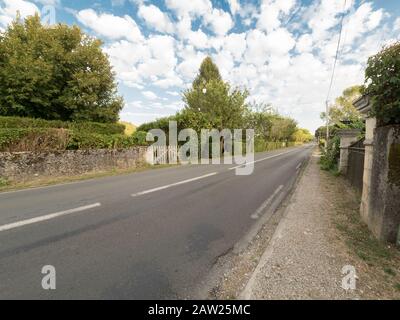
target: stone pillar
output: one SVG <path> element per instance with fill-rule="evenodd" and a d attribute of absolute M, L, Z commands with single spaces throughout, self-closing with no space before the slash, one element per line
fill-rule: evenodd
<path fill-rule="evenodd" d="M 374 146 L 374 134 L 376 126 L 376 118 L 366 118 L 366 126 L 365 143 L 364 141 L 365 149 L 364 171 L 363 182 L 363 187 L 360 210 L 361 217 L 364 222 L 369 225 L 370 219 L 370 203 L 371 193 L 372 171 L 373 156 Z"/>
<path fill-rule="evenodd" d="M 348 164 L 349 148 L 353 143 L 358 142 L 361 131 L 360 129 L 344 129 L 338 131 L 338 135 L 340 138 L 340 153 L 339 170 L 341 174 L 347 174 Z"/>
<path fill-rule="evenodd" d="M 374 145 L 371 175 L 370 189 L 368 203 L 368 225 L 377 238 L 383 241 L 394 243 L 398 242 L 400 223 L 400 125 L 388 125 L 390 126 L 379 127 L 375 129 L 374 138 Z"/>

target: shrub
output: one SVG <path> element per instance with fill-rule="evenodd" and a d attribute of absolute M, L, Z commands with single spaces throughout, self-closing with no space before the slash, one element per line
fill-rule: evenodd
<path fill-rule="evenodd" d="M 65 129 L 69 129 L 79 131 L 86 131 L 95 133 L 108 135 L 111 134 L 123 134 L 125 130 L 125 126 L 122 124 L 114 123 L 104 124 L 106 123 L 86 122 L 67 122 L 56 120 L 48 120 L 31 118 L 19 117 L 0 117 L 0 129 L 13 128 L 48 128 Z"/>
<path fill-rule="evenodd" d="M 9 183 L 10 182 L 6 179 L 8 178 L 2 177 L 0 175 L 0 187 L 4 187 L 8 185 Z"/>
<path fill-rule="evenodd" d="M 382 126 L 392 124 L 400 124 L 400 41 L 394 44 L 385 48 L 377 54 L 369 58 L 366 70 L 366 83 L 367 85 L 363 93 L 370 96 L 372 104 L 372 114 L 377 118 L 379 126 Z"/>
<path fill-rule="evenodd" d="M 336 136 L 329 140 L 329 141 L 327 150 L 325 150 L 320 160 L 320 163 L 321 169 L 329 171 L 337 171 L 339 156 L 340 158 L 340 137 Z"/>
<path fill-rule="evenodd" d="M 0 151 L 16 152 L 21 151 L 39 151 L 62 150 L 95 149 L 115 149 L 128 148 L 139 145 L 147 145 L 146 138 L 146 132 L 136 132 L 130 136 L 124 135 L 124 126 L 117 124 L 107 124 L 87 122 L 81 122 L 74 123 L 58 121 L 49 121 L 37 119 L 10 117 L 0 117 Z"/>
<path fill-rule="evenodd" d="M 93 133 L 89 133 L 86 131 L 78 132 L 80 131 L 74 131 L 68 143 L 66 148 L 69 150 L 88 149 L 119 149 L 132 147 L 137 145 L 134 137 L 128 137 L 124 135 L 104 135 Z"/>
<path fill-rule="evenodd" d="M 21 151 L 35 151 L 58 150 L 65 150 L 71 131 L 63 129 L 41 128 L 19 128 L 1 129 L 0 127 L 0 151 L 16 152 Z"/>

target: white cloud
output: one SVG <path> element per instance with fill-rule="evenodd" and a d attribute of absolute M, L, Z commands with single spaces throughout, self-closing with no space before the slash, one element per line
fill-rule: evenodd
<path fill-rule="evenodd" d="M 136 42 L 143 39 L 141 32 L 136 23 L 130 16 L 126 15 L 123 17 L 116 16 L 111 14 L 98 14 L 92 9 L 87 9 L 77 12 L 77 19 L 84 25 L 95 31 L 99 35 L 113 40 L 124 39 L 134 42 Z"/>
<path fill-rule="evenodd" d="M 40 13 L 39 8 L 34 4 L 30 2 L 22 0 L 3 0 L 4 6 L 0 7 L 0 23 L 4 28 L 15 19 L 18 11 L 22 19 L 30 15 L 34 15 L 36 13 Z"/>
<path fill-rule="evenodd" d="M 261 5 L 261 11 L 258 19 L 257 26 L 262 30 L 269 32 L 281 26 L 282 20 L 281 22 L 281 17 L 287 15 L 291 10 L 294 6 L 297 0 L 288 0 L 284 1 L 274 0 L 264 0 Z"/>
<path fill-rule="evenodd" d="M 146 24 L 151 27 L 160 32 L 165 33 L 171 33 L 174 31 L 174 27 L 167 14 L 162 12 L 159 8 L 153 5 L 145 6 L 147 5 L 140 5 L 138 13 L 139 17 L 145 20 Z"/>
<path fill-rule="evenodd" d="M 183 17 L 188 15 L 200 17 L 208 13 L 212 10 L 212 3 L 208 0 L 192 0 L 188 1 L 178 0 L 166 0 L 165 3 L 168 8 L 174 11 L 179 17 Z"/>
<path fill-rule="evenodd" d="M 349 17 L 345 22 L 346 40 L 349 44 L 353 42 L 363 34 L 371 31 L 377 27 L 381 21 L 383 17 L 383 11 L 381 10 L 373 11 L 371 3 L 364 3 L 353 13 Z"/>
<path fill-rule="evenodd" d="M 224 38 L 223 45 L 224 49 L 230 52 L 236 61 L 241 61 L 247 46 L 246 39 L 246 33 L 232 33 L 230 34 Z"/>
<path fill-rule="evenodd" d="M 152 100 L 156 100 L 158 98 L 156 94 L 154 92 L 150 91 L 144 91 L 142 92 L 143 96 L 145 96 L 147 99 Z"/>
<path fill-rule="evenodd" d="M 233 26 L 233 21 L 230 14 L 229 13 L 224 11 L 224 10 L 214 8 L 211 12 L 212 13 L 207 14 L 204 18 L 206 22 L 211 28 L 215 34 L 220 35 L 225 35 Z"/>
<path fill-rule="evenodd" d="M 166 91 L 166 93 L 172 96 L 179 96 L 179 93 L 175 91 Z"/>

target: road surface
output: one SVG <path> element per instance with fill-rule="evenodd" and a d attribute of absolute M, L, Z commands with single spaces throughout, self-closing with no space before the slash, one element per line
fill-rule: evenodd
<path fill-rule="evenodd" d="M 0 299 L 170 299 L 191 297 L 194 288 L 202 282 L 218 258 L 246 237 L 274 199 L 287 193 L 296 177 L 301 166 L 310 154 L 312 146 L 301 147 L 256 154 L 255 172 L 249 176 L 236 176 L 232 165 L 206 165 L 173 167 L 61 185 L 0 194 Z M 44 276 L 41 272 L 44 265 L 54 266 L 56 270 L 56 290 L 43 290 L 41 283 Z"/>

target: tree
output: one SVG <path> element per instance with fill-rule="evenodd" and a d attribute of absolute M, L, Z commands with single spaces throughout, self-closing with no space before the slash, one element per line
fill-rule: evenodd
<path fill-rule="evenodd" d="M 123 99 L 117 95 L 115 79 L 108 58 L 101 50 L 102 42 L 87 36 L 76 26 L 71 27 L 61 24 L 51 27 L 43 26 L 38 15 L 27 17 L 24 22 L 18 17 L 0 36 L 0 115 L 30 117 L 71 121 L 117 122 L 119 111 L 123 108 Z"/>
<path fill-rule="evenodd" d="M 308 142 L 312 141 L 314 137 L 313 136 L 308 129 L 298 129 L 292 134 L 291 139 L 292 141 L 300 143 Z"/>
<path fill-rule="evenodd" d="M 297 122 L 293 119 L 287 117 L 277 116 L 273 119 L 273 123 L 271 129 L 271 135 L 270 137 L 271 141 L 288 141 L 297 129 Z"/>
<path fill-rule="evenodd" d="M 361 92 L 362 86 L 355 85 L 344 90 L 342 96 L 338 97 L 335 101 L 334 105 L 330 106 L 329 113 L 329 121 L 330 125 L 335 125 L 340 128 L 348 127 L 357 128 L 363 128 L 363 120 L 362 116 L 358 110 L 354 107 L 353 103 L 357 98 L 361 96 Z M 326 121 L 326 114 L 325 112 L 321 114 L 321 118 Z"/>
<path fill-rule="evenodd" d="M 192 88 L 184 92 L 183 99 L 185 103 L 185 108 L 192 113 L 203 113 L 202 121 L 209 123 L 215 128 L 219 130 L 241 128 L 243 123 L 243 117 L 246 107 L 246 99 L 248 95 L 247 90 L 243 91 L 237 88 L 232 88 L 228 83 L 223 81 L 217 67 L 208 56 L 202 63 L 197 77 L 193 82 Z"/>
<path fill-rule="evenodd" d="M 378 119 L 378 126 L 382 126 L 392 124 L 400 124 L 400 42 L 396 42 L 390 46 L 386 47 L 377 54 L 369 58 L 365 74 L 365 82 L 366 86 L 363 93 L 367 94 L 370 96 L 372 104 L 372 114 Z"/>

